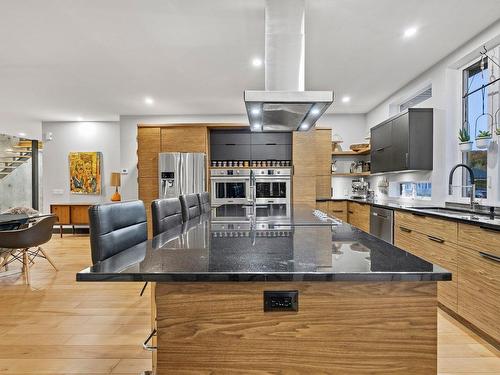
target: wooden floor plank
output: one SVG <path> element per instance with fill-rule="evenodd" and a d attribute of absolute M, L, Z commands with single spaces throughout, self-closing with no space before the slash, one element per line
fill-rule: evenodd
<path fill-rule="evenodd" d="M 59 267 L 60 272 L 54 272 L 48 263 L 39 259 L 32 269 L 32 284 L 29 288 L 23 284 L 22 274 L 0 277 L 0 373 L 22 375 L 44 374 L 59 375 L 79 374 L 94 375 L 103 374 L 134 375 L 151 368 L 151 353 L 142 350 L 142 342 L 149 331 L 150 319 L 150 298 L 138 296 L 143 283 L 76 283 L 74 274 L 91 263 L 88 237 L 65 235 L 61 240 L 57 235 L 44 247 Z M 490 375 L 500 373 L 500 354 L 467 329 L 443 312 L 438 313 L 438 361 L 439 375 Z"/>

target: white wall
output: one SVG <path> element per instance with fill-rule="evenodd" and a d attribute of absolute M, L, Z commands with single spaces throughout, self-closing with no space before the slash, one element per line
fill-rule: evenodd
<path fill-rule="evenodd" d="M 43 161 L 44 169 L 42 175 L 42 183 L 44 195 L 43 207 L 44 212 L 48 212 L 51 203 L 93 203 L 110 201 L 110 197 L 114 192 L 114 188 L 109 186 L 110 172 L 118 172 L 120 168 L 120 124 L 116 122 L 43 122 L 42 127 L 44 132 L 52 132 L 54 140 L 46 142 L 43 152 Z M 69 193 L 69 176 L 68 153 L 80 151 L 94 151 L 101 152 L 103 160 L 102 173 L 102 195 L 77 195 Z M 62 190 L 62 194 L 55 194 L 53 190 Z"/>
<path fill-rule="evenodd" d="M 138 199 L 137 166 L 137 124 L 154 126 L 161 125 L 191 123 L 237 123 L 248 124 L 248 119 L 246 115 L 230 115 L 182 116 L 166 115 L 150 116 L 120 116 L 120 136 L 121 154 L 120 158 L 121 168 L 128 169 L 128 175 L 122 175 L 122 199 Z"/>
<path fill-rule="evenodd" d="M 479 50 L 486 43 L 489 49 L 500 43 L 500 22 L 497 22 L 402 88 L 392 95 L 386 100 L 367 113 L 366 120 L 368 129 L 382 122 L 389 117 L 395 114 L 394 109 L 397 103 L 401 103 L 419 90 L 432 83 L 433 97 L 422 103 L 417 107 L 434 107 L 434 167 L 431 173 L 421 173 L 390 174 L 384 175 L 391 181 L 416 181 L 430 179 L 433 186 L 432 199 L 433 203 L 441 203 L 445 200 L 450 201 L 467 202 L 467 199 L 459 197 L 459 188 L 453 197 L 447 196 L 448 174 L 453 165 L 461 162 L 461 154 L 458 149 L 457 133 L 461 123 L 462 104 L 461 99 L 462 70 L 463 66 L 479 59 Z M 498 147 L 491 146 L 488 163 L 488 175 L 492 177 L 488 191 L 488 199 L 483 201 L 482 204 L 496 205 L 500 204 L 498 184 Z M 376 186 L 383 177 L 371 177 L 372 186 Z M 458 173 L 454 184 L 459 184 L 460 178 Z"/>
<path fill-rule="evenodd" d="M 335 134 L 340 135 L 343 141 L 341 145 L 343 150 L 349 150 L 349 146 L 352 144 L 369 142 L 364 138 L 368 133 L 366 127 L 366 117 L 362 114 L 334 114 L 324 116 L 318 122 L 317 126 L 323 128 L 328 127 L 332 129 L 332 139 Z M 342 198 L 351 194 L 351 185 L 352 177 L 341 177 L 337 176 L 332 178 L 333 197 Z M 338 171 L 348 171 L 353 160 L 367 159 L 358 157 L 343 157 L 336 157 Z"/>

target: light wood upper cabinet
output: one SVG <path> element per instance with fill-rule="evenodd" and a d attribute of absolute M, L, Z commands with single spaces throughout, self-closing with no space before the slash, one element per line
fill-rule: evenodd
<path fill-rule="evenodd" d="M 315 135 L 315 144 L 314 151 L 316 158 L 316 176 L 329 176 L 331 180 L 331 152 L 332 148 L 331 133 L 331 129 L 316 129 L 314 133 Z M 330 191 L 327 196 L 330 197 Z"/>
<path fill-rule="evenodd" d="M 191 152 L 208 153 L 208 131 L 206 126 L 170 126 L 170 127 L 161 127 L 161 152 Z"/>
<path fill-rule="evenodd" d="M 292 137 L 292 155 L 294 170 L 294 176 L 316 176 L 316 163 L 315 140 L 316 138 L 315 131 L 309 131 L 307 132 L 293 132 Z"/>
<path fill-rule="evenodd" d="M 158 177 L 158 154 L 160 151 L 160 127 L 140 127 L 138 130 L 137 140 L 138 146 L 137 154 L 138 158 L 138 178 L 153 177 Z"/>

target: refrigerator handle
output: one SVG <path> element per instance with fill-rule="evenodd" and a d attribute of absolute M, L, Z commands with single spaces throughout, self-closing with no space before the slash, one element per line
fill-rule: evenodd
<path fill-rule="evenodd" d="M 184 175 L 182 167 L 183 167 L 183 156 L 182 152 L 179 156 L 179 171 L 178 175 L 179 177 L 179 181 L 180 195 L 184 195 Z"/>

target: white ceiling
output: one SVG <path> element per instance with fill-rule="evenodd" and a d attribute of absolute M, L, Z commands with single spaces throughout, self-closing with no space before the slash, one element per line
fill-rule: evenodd
<path fill-rule="evenodd" d="M 245 114 L 242 94 L 244 89 L 262 89 L 264 85 L 264 71 L 251 66 L 252 57 L 264 57 L 264 0 L 0 0 L 0 122 L 18 118 L 53 121 L 75 120 L 80 116 L 87 120 L 116 120 L 120 114 Z M 306 0 L 306 89 L 314 90 L 333 89 L 338 97 L 349 95 L 353 98 L 350 104 L 335 103 L 333 113 L 365 113 L 396 90 L 485 28 L 500 18 L 499 0 L 403 0 Z M 403 40 L 402 33 L 408 26 L 416 26 L 420 29 L 415 39 Z M 154 97 L 155 105 L 147 106 L 144 102 L 144 96 Z"/>

